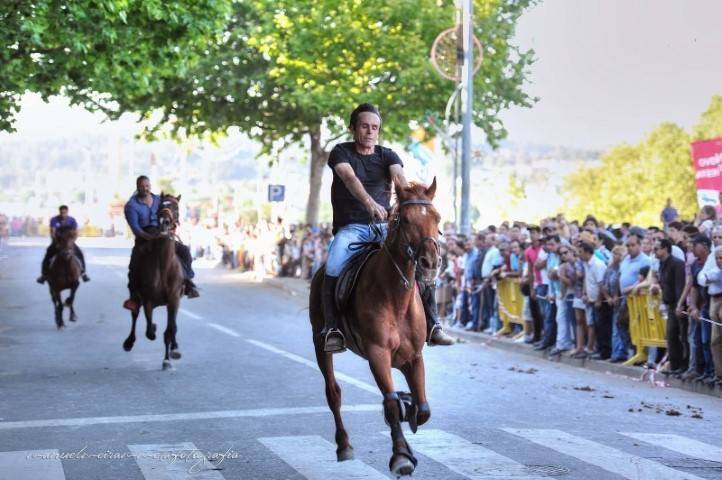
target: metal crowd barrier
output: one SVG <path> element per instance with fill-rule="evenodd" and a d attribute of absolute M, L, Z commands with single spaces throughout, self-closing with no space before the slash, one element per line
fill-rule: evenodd
<path fill-rule="evenodd" d="M 667 347 L 666 336 L 666 321 L 660 309 L 660 294 L 653 295 L 645 291 L 635 294 L 630 294 L 627 298 L 627 306 L 629 313 L 629 329 L 631 342 L 636 348 L 636 354 L 623 365 L 633 365 L 647 361 L 647 347 Z"/>
<path fill-rule="evenodd" d="M 520 282 L 518 278 L 505 278 L 497 282 L 498 313 L 503 327 L 495 333 L 498 335 L 508 335 L 513 333 L 512 325 L 516 324 L 524 327 L 523 312 L 523 297 L 520 286 Z M 523 330 L 517 336 L 524 336 Z"/>

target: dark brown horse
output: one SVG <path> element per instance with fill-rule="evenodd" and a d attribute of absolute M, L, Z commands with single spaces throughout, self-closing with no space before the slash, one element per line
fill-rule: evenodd
<path fill-rule="evenodd" d="M 61 227 L 57 229 L 55 241 L 59 250 L 50 264 L 47 278 L 51 297 L 55 311 L 55 322 L 58 329 L 65 327 L 63 319 L 63 306 L 68 306 L 70 310 L 70 321 L 75 322 L 77 318 L 73 307 L 76 292 L 79 286 L 79 280 L 81 273 L 81 267 L 80 260 L 74 255 L 75 242 L 77 238 L 77 230 L 73 228 Z M 61 292 L 70 288 L 70 294 L 63 303 L 61 296 Z"/>
<path fill-rule="evenodd" d="M 425 372 L 422 351 L 426 337 L 426 323 L 420 293 L 416 281 L 431 282 L 435 278 L 440 261 L 438 243 L 440 217 L 431 202 L 436 191 L 436 179 L 428 186 L 412 184 L 405 188 L 396 188 L 397 202 L 389 218 L 389 231 L 381 250 L 371 257 L 362 271 L 341 323 L 350 349 L 368 361 L 371 371 L 382 394 L 385 420 L 390 427 L 393 453 L 388 465 L 394 475 L 410 475 L 415 469 L 417 461 L 402 432 L 401 422 L 409 421 L 412 431 L 430 419 L 430 410 L 425 391 Z M 321 294 L 324 268 L 313 277 L 310 294 L 310 315 L 317 362 L 325 380 L 327 401 L 333 413 L 336 429 L 337 461 L 353 459 L 353 451 L 340 414 L 341 391 L 334 375 L 332 354 L 324 352 L 323 341 L 319 334 L 324 324 Z M 391 371 L 392 367 L 400 370 L 405 377 L 412 394 L 396 392 Z"/>
<path fill-rule="evenodd" d="M 178 203 L 181 196 L 176 197 L 162 192 L 160 198 L 161 205 L 158 214 L 159 229 L 154 238 L 136 247 L 141 249 L 138 263 L 139 267 L 137 274 L 139 279 L 138 292 L 146 320 L 146 337 L 151 340 L 156 339 L 156 326 L 152 320 L 153 308 L 166 305 L 167 313 L 167 326 L 164 332 L 165 354 L 162 366 L 164 370 L 172 367 L 170 359 L 181 359 L 176 338 L 177 327 L 176 320 L 180 302 L 184 288 L 184 273 L 180 262 L 176 255 L 175 236 L 174 232 L 178 222 Z M 135 328 L 139 311 L 132 311 L 132 325 L 130 333 L 123 344 L 124 351 L 131 351 L 135 341 Z"/>

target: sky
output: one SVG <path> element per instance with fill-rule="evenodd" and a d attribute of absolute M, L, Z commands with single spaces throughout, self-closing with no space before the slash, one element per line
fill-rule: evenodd
<path fill-rule="evenodd" d="M 521 47 L 535 49 L 537 61 L 531 68 L 527 91 L 541 100 L 532 109 L 514 109 L 502 114 L 511 141 L 599 149 L 624 142 L 638 142 L 661 121 L 672 121 L 686 128 L 693 125 L 714 94 L 722 94 L 722 29 L 719 24 L 722 14 L 722 0 L 546 0 L 527 11 L 520 19 L 517 30 L 517 42 Z M 54 99 L 47 105 L 36 95 L 25 95 L 15 136 L 31 137 L 64 136 L 93 132 L 122 135 L 138 131 L 130 115 L 117 122 L 101 124 L 103 116 L 90 114 L 79 108 L 70 108 L 64 99 Z"/>

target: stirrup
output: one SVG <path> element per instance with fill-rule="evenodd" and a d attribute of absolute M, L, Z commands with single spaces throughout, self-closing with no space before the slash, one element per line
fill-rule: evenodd
<path fill-rule="evenodd" d="M 328 353 L 341 353 L 346 350 L 345 339 L 342 332 L 335 328 L 330 328 L 326 333 L 324 337 L 324 351 Z"/>
<path fill-rule="evenodd" d="M 91 280 L 87 273 L 83 273 L 81 276 L 83 282 L 89 282 Z"/>
<path fill-rule="evenodd" d="M 444 332 L 440 324 L 436 323 L 431 329 L 427 339 L 427 344 L 430 346 L 435 346 L 442 345 L 444 346 L 453 345 L 455 342 L 453 338 Z M 435 334 L 436 334 L 442 338 L 434 338 Z"/>

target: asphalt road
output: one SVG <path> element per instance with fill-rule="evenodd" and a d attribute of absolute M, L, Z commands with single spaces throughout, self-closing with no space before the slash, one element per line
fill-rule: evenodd
<path fill-rule="evenodd" d="M 387 479 L 390 442 L 382 416 L 380 397 L 366 363 L 349 352 L 335 357 L 337 370 L 344 374 L 342 382 L 346 424 L 357 456 L 354 462 L 335 463 L 333 420 L 326 406 L 322 378 L 315 365 L 305 302 L 270 287 L 243 279 L 242 275 L 215 268 L 198 269 L 201 298 L 183 301 L 177 337 L 183 356 L 172 371 L 162 371 L 162 335 L 153 343 L 143 337 L 144 323 L 140 322 L 134 351 L 126 353 L 121 347 L 130 327 L 130 315 L 120 307 L 125 295 L 125 274 L 129 251 L 124 248 L 85 248 L 92 282 L 81 286 L 75 303 L 79 321 L 58 332 L 55 327 L 48 290 L 35 283 L 43 250 L 39 243 L 28 242 L 0 251 L 0 480 L 43 479 L 207 479 Z M 683 391 L 657 388 L 623 378 L 536 360 L 472 343 L 425 349 L 432 420 L 408 438 L 420 461 L 413 479 L 647 479 L 651 480 L 722 479 L 722 400 Z M 159 335 L 165 327 L 164 312 L 156 309 Z M 407 389 L 397 375 L 397 389 Z"/>

